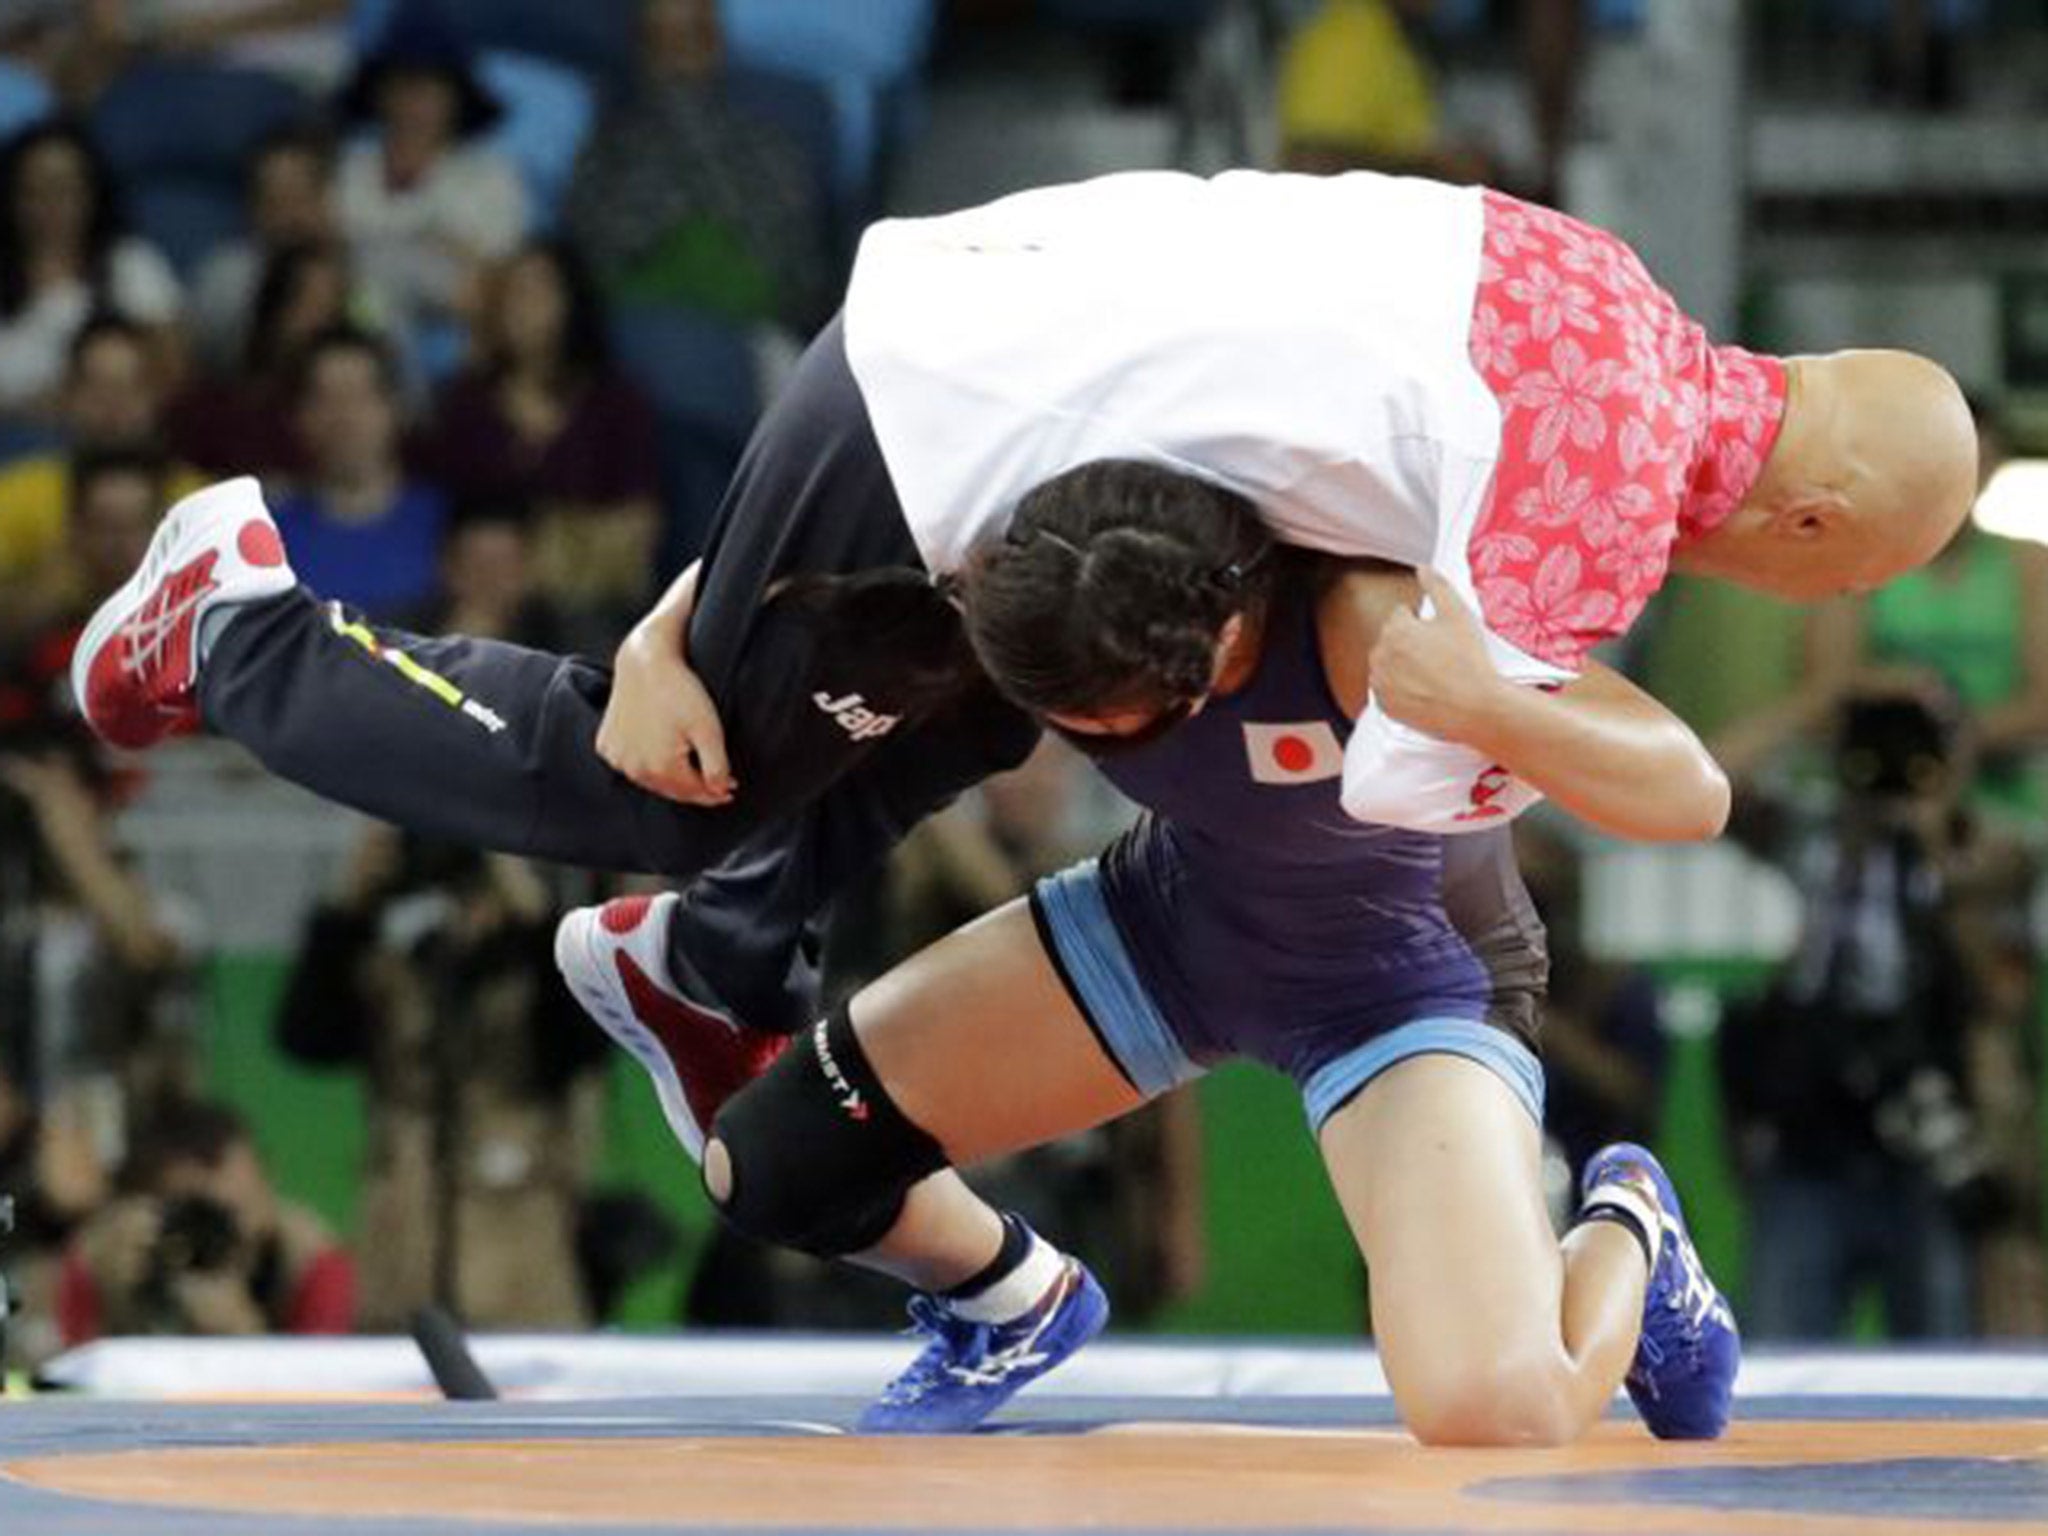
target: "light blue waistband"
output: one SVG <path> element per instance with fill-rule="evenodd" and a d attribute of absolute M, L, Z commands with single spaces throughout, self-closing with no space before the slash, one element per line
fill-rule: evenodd
<path fill-rule="evenodd" d="M 1054 957 L 1112 1060 L 1139 1091 L 1152 1097 L 1201 1075 L 1203 1069 L 1190 1060 L 1139 978 L 1103 896 L 1097 861 L 1092 859 L 1040 881 L 1035 892 L 1036 903 L 1055 950 Z"/>
<path fill-rule="evenodd" d="M 1304 1086 L 1304 1099 L 1312 1130 L 1319 1132 L 1325 1121 L 1381 1074 L 1403 1061 L 1425 1054 L 1450 1054 L 1464 1057 L 1492 1070 L 1511 1090 L 1540 1129 L 1543 1122 L 1545 1080 L 1541 1062 L 1519 1039 L 1497 1027 L 1470 1019 L 1435 1018 L 1418 1020 L 1401 1026 L 1335 1058 L 1313 1072 Z"/>

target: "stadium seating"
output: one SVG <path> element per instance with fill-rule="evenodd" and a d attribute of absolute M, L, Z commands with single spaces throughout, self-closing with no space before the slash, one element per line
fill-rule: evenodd
<path fill-rule="evenodd" d="M 440 12 L 474 49 L 508 51 L 548 60 L 580 72 L 600 94 L 619 88 L 630 75 L 637 7 L 632 0 L 438 0 Z M 358 37 L 373 36 L 359 16 Z M 835 9 L 842 0 L 825 0 L 819 9 Z"/>
<path fill-rule="evenodd" d="M 813 80 L 762 69 L 734 66 L 725 72 L 724 88 L 733 104 L 775 126 L 796 146 L 816 172 L 819 203 L 826 211 L 842 244 L 850 244 L 851 226 L 863 211 L 842 202 L 838 171 L 840 161 L 839 118 L 831 97 Z"/>
<path fill-rule="evenodd" d="M 856 221 L 867 214 L 888 151 L 922 98 L 918 87 L 933 35 L 932 0 L 726 0 L 723 9 L 729 55 L 735 64 L 801 77 L 818 83 L 830 97 L 838 122 L 834 203 Z"/>
<path fill-rule="evenodd" d="M 159 246 L 179 269 L 187 273 L 215 242 L 233 237 L 242 227 L 247 165 L 252 152 L 268 132 L 308 115 L 313 105 L 301 91 L 271 73 L 192 62 L 157 62 L 132 67 L 116 79 L 94 106 L 89 125 L 125 195 L 132 225 Z"/>
<path fill-rule="evenodd" d="M 48 115 L 54 107 L 54 98 L 47 84 L 35 73 L 9 60 L 0 59 L 0 139 L 4 139 L 30 124 Z"/>
<path fill-rule="evenodd" d="M 595 117 L 595 94 L 585 77 L 573 68 L 548 58 L 495 48 L 484 53 L 478 68 L 483 81 L 505 108 L 505 116 L 491 132 L 488 141 L 517 167 L 528 190 L 536 232 L 551 232 L 578 154 Z"/>
<path fill-rule="evenodd" d="M 760 409 L 757 367 L 747 329 L 718 318 L 671 306 L 625 306 L 613 316 L 613 343 L 620 364 L 650 395 L 660 419 L 663 489 L 668 516 L 664 559 L 694 558 Z"/>

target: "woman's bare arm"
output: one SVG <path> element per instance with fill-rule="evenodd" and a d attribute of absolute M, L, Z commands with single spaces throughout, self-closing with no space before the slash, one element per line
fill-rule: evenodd
<path fill-rule="evenodd" d="M 1382 709 L 1397 721 L 1441 739 L 1473 747 L 1574 815 L 1611 834 L 1641 841 L 1699 840 L 1717 836 L 1726 824 L 1730 803 L 1728 779 L 1693 731 L 1662 705 L 1615 672 L 1597 664 L 1556 690 L 1519 685 L 1499 675 L 1487 655 L 1476 617 L 1442 577 L 1423 571 L 1419 578 L 1436 611 L 1425 619 L 1403 607 L 1389 615 L 1371 652 L 1371 687 Z"/>

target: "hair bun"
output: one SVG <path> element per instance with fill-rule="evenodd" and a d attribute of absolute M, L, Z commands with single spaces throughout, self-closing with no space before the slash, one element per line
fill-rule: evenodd
<path fill-rule="evenodd" d="M 1178 541 L 1159 531 L 1123 527 L 1101 530 L 1089 542 L 1078 582 L 1080 591 L 1091 596 L 1098 594 L 1142 598 L 1184 590 L 1193 574 L 1191 551 Z"/>
<path fill-rule="evenodd" d="M 1172 697 L 1192 697 L 1207 689 L 1212 672 L 1216 632 L 1230 609 L 1227 597 L 1204 579 L 1198 553 L 1181 540 L 1158 530 L 1115 528 L 1102 531 L 1090 543 L 1075 598 L 1075 615 L 1079 621 L 1098 627 L 1110 644 Z"/>

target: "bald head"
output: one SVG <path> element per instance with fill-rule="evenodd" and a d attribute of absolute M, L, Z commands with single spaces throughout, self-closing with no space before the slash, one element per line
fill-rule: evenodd
<path fill-rule="evenodd" d="M 1768 464 L 1745 502 L 1721 528 L 1697 542 L 1691 564 L 1699 570 L 1796 600 L 1812 600 L 1850 591 L 1869 591 L 1930 559 L 1950 540 L 1970 512 L 1978 489 L 1976 428 L 1962 391 L 1945 369 L 1925 358 L 1902 351 L 1858 350 L 1787 360 L 1790 384 L 1784 420 Z"/>

